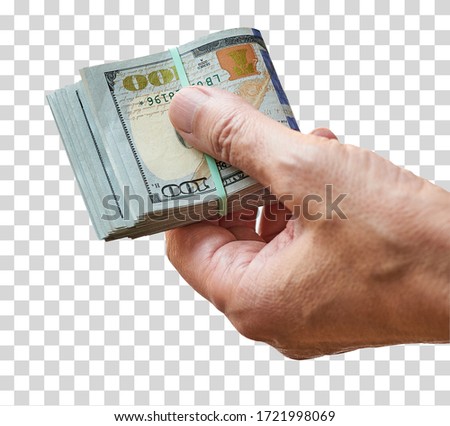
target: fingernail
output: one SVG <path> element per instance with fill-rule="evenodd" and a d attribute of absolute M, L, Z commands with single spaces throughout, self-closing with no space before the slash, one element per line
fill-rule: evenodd
<path fill-rule="evenodd" d="M 198 107 L 207 102 L 210 97 L 199 88 L 195 87 L 187 87 L 182 89 L 176 94 L 171 103 L 169 110 L 169 118 L 176 129 L 186 133 L 192 133 L 194 115 Z"/>

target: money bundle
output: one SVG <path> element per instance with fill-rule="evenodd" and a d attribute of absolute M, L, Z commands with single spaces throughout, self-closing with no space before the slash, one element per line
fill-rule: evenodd
<path fill-rule="evenodd" d="M 51 93 L 48 100 L 98 238 L 109 240 L 125 237 L 134 238 L 159 232 L 229 212 L 242 207 L 242 196 L 262 194 L 262 186 L 249 176 L 229 164 L 211 159 L 184 143 L 173 127 L 168 117 L 168 109 L 171 101 L 181 86 L 180 73 L 192 85 L 215 86 L 240 95 L 257 108 L 274 119 L 294 129 L 298 128 L 260 32 L 254 29 L 242 28 L 218 32 L 181 46 L 177 50 L 179 61 L 168 51 L 144 57 L 81 69 L 82 81 Z M 225 192 L 227 205 L 222 205 Z"/>

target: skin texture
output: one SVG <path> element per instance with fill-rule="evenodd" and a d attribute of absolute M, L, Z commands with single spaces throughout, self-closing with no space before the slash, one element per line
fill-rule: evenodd
<path fill-rule="evenodd" d="M 329 129 L 317 129 L 308 135 L 293 131 L 265 116 L 236 95 L 215 88 L 189 87 L 181 90 L 173 99 L 169 112 L 170 120 L 185 141 L 200 150 L 240 168 L 266 186 L 282 203 L 265 207 L 267 214 L 261 218 L 259 229 L 255 229 L 255 215 L 237 213 L 224 219 L 199 223 L 166 232 L 167 255 L 179 272 L 192 287 L 225 314 L 240 333 L 249 338 L 268 343 L 288 357 L 302 359 L 343 352 L 359 348 L 398 344 L 428 342 L 440 343 L 449 342 L 450 276 L 450 193 L 422 179 L 367 150 L 339 143 Z M 326 203 L 313 201 L 308 204 L 310 214 L 323 214 L 320 220 L 309 220 L 298 207 L 310 193 L 324 198 L 326 184 L 333 184 L 333 200 L 340 194 L 347 194 L 339 206 L 348 219 L 342 219 L 335 212 L 326 220 Z"/>

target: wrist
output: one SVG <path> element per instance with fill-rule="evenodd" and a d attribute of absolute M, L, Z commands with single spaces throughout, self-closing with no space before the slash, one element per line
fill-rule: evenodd
<path fill-rule="evenodd" d="M 415 321 L 418 340 L 422 342 L 429 342 L 442 343 L 450 341 L 450 216 L 449 212 L 450 206 L 450 193 L 431 184 L 427 183 L 422 204 L 419 196 L 419 203 L 424 211 L 421 215 L 421 229 L 417 231 L 419 236 L 417 243 L 416 265 L 414 265 L 410 280 L 411 288 L 416 293 L 418 308 Z"/>

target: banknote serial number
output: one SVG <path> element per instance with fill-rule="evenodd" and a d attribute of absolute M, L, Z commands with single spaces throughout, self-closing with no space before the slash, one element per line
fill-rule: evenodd
<path fill-rule="evenodd" d="M 152 96 L 147 97 L 146 100 L 148 106 L 152 106 L 156 104 L 167 103 L 171 101 L 175 94 L 175 93 L 179 91 L 179 88 L 178 90 L 165 93 L 161 93 L 152 97 Z M 143 104 L 143 102 L 140 103 Z"/>
<path fill-rule="evenodd" d="M 154 96 L 149 96 L 146 98 L 147 106 L 159 105 L 160 104 L 169 103 L 175 95 L 180 89 L 163 93 L 160 93 Z M 220 83 L 220 76 L 217 74 L 205 78 L 204 80 L 199 80 L 193 85 L 206 86 L 212 86 L 216 84 Z M 140 102 L 141 106 L 144 102 Z"/>
<path fill-rule="evenodd" d="M 214 74 L 214 75 L 208 77 L 203 80 L 204 81 L 200 80 L 195 83 L 196 85 L 200 85 L 213 86 L 211 85 L 217 84 L 221 82 L 220 77 L 218 74 Z"/>

